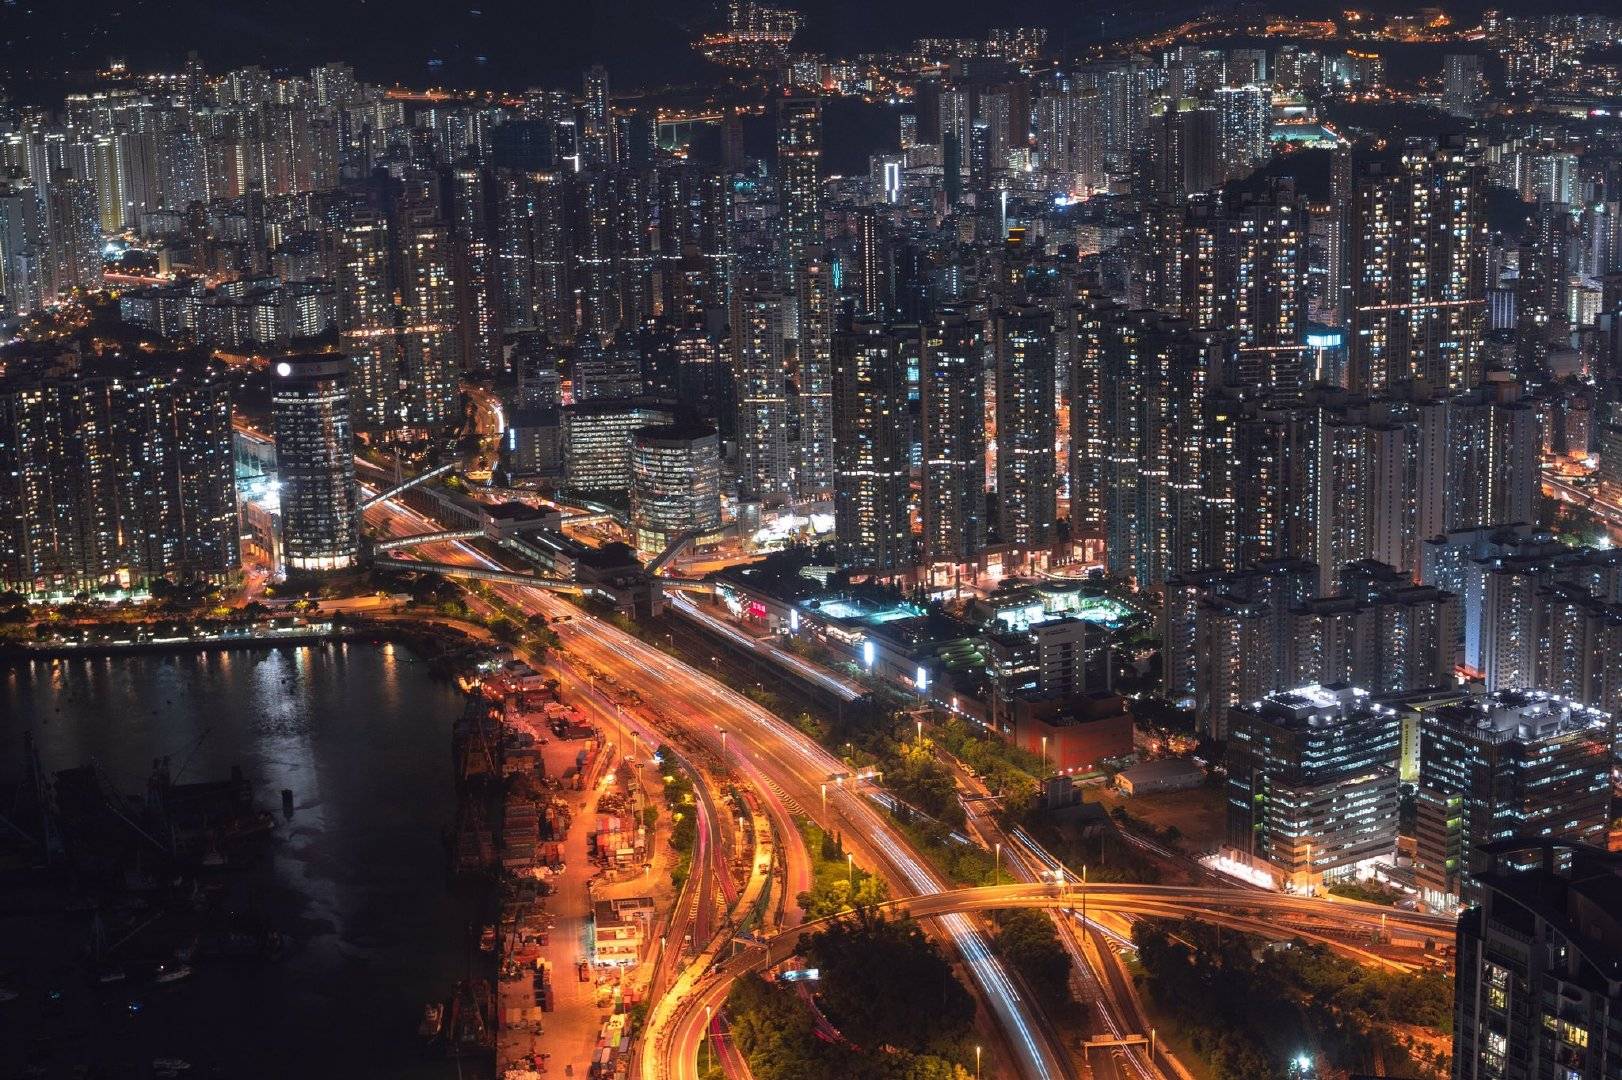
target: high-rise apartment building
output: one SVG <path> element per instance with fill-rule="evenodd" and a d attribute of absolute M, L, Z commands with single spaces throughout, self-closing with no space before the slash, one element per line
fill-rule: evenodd
<path fill-rule="evenodd" d="M 1461 914 L 1456 939 L 1452 1077 L 1456 1080 L 1604 1080 L 1622 1056 L 1622 856 L 1556 840 L 1516 838 L 1496 843 L 1485 854 L 1490 864 L 1477 878 L 1480 903 Z M 1528 853 L 1538 860 L 1532 869 L 1516 869 Z"/>
<path fill-rule="evenodd" d="M 0 315 L 23 316 L 39 310 L 48 300 L 49 277 L 45 261 L 44 234 L 37 193 L 33 185 L 24 181 L 7 181 L 0 178 Z"/>
<path fill-rule="evenodd" d="M 1353 388 L 1377 392 L 1414 379 L 1424 379 L 1435 390 L 1462 390 L 1477 385 L 1483 374 L 1487 233 L 1484 172 L 1458 138 L 1448 138 L 1430 151 L 1412 147 L 1396 162 L 1368 162 L 1355 183 L 1349 223 L 1350 310 L 1350 381 Z"/>
<path fill-rule="evenodd" d="M 1056 417 L 1056 364 L 1054 315 L 1049 308 L 1027 305 L 1000 310 L 995 316 L 996 458 L 998 536 L 1002 542 L 1033 552 L 1048 547 L 1054 540 L 1057 508 Z"/>
<path fill-rule="evenodd" d="M 468 371 L 488 376 L 499 373 L 503 367 L 502 336 L 504 321 L 500 308 L 501 293 L 486 174 L 476 167 L 466 166 L 453 169 L 450 179 L 451 224 L 457 260 L 456 279 L 458 286 L 456 315 L 462 364 Z"/>
<path fill-rule="evenodd" d="M 784 372 L 785 309 L 794 299 L 777 293 L 751 291 L 740 294 L 735 303 L 732 327 L 733 368 L 737 399 L 738 479 L 740 500 L 780 505 L 794 494 L 795 464 L 790 451 L 788 388 Z"/>
<path fill-rule="evenodd" d="M 782 280 L 791 283 L 800 265 L 820 247 L 823 233 L 821 180 L 822 138 L 821 103 L 817 98 L 780 100 L 777 109 L 777 158 L 782 260 L 781 267 Z"/>
<path fill-rule="evenodd" d="M 925 326 L 920 371 L 922 419 L 922 489 L 923 557 L 927 565 L 972 563 L 984 548 L 986 532 L 986 500 L 985 365 L 989 344 L 984 320 L 963 313 L 943 312 Z"/>
<path fill-rule="evenodd" d="M 0 379 L 0 586 L 40 597 L 143 587 L 157 577 L 224 582 L 239 568 L 238 534 L 231 441 L 232 406 L 225 381 L 200 363 L 136 353 L 83 360 L 13 361 Z"/>
<path fill-rule="evenodd" d="M 832 489 L 835 469 L 834 452 L 833 348 L 835 307 L 837 300 L 831 263 L 821 258 L 808 258 L 798 266 L 793 297 L 798 337 L 795 343 L 795 371 L 799 413 L 796 486 L 799 499 L 808 502 L 824 499 Z"/>
<path fill-rule="evenodd" d="M 874 320 L 858 320 L 850 331 L 835 336 L 833 381 L 835 482 L 834 495 L 836 537 L 846 564 L 883 572 L 909 568 L 914 558 L 909 508 L 910 474 L 903 418 L 906 408 L 906 364 L 901 337 Z"/>
<path fill-rule="evenodd" d="M 1080 347 L 1085 354 L 1097 349 L 1100 397 L 1096 400 L 1103 453 L 1101 477 L 1107 555 L 1111 572 L 1147 588 L 1158 587 L 1169 575 L 1218 564 L 1206 549 L 1211 506 L 1201 462 L 1205 451 L 1206 397 L 1211 386 L 1231 360 L 1231 338 L 1219 332 L 1194 330 L 1183 322 L 1154 311 L 1100 311 L 1083 323 L 1082 336 L 1099 335 Z"/>
<path fill-rule="evenodd" d="M 1467 118 L 1475 115 L 1485 95 L 1485 84 L 1481 67 L 1481 57 L 1475 54 L 1448 54 L 1443 58 L 1442 79 L 1442 108 L 1450 115 Z"/>

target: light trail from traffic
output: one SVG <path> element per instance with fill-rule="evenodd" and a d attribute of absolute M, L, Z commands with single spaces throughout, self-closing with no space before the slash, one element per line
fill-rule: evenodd
<path fill-rule="evenodd" d="M 721 709 L 726 731 L 734 731 L 755 750 L 745 770 L 755 773 L 754 785 L 785 839 L 799 836 L 791 817 L 759 777 L 767 776 L 769 766 L 785 769 L 774 778 L 778 786 L 806 794 L 800 805 L 813 818 L 824 777 L 845 770 L 845 765 L 802 733 L 738 693 L 661 652 L 539 590 L 517 585 L 496 585 L 492 589 L 523 610 L 570 614 L 571 621 L 553 627 L 570 641 L 582 641 L 628 665 L 635 679 L 654 682 L 674 700 L 686 700 L 692 707 L 684 722 Z M 965 919 L 942 921 L 944 927 L 1016 1054 L 1021 1074 L 1032 1080 L 1060 1080 L 1073 1074 L 1066 1059 L 1038 1035 L 1026 1013 L 1031 1005 L 1022 1001 L 983 935 Z M 939 893 L 944 884 L 914 855 L 891 824 L 846 786 L 838 787 L 828 805 L 850 826 L 845 830 L 853 842 L 874 852 L 908 892 Z M 505 569 L 466 541 L 450 541 L 445 547 L 487 569 Z M 395 501 L 378 503 L 378 509 L 429 524 L 428 519 Z M 703 738 L 713 737 L 702 722 L 687 729 Z"/>

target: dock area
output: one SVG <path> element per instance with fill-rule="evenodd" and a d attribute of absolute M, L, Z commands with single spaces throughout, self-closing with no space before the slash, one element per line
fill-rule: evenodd
<path fill-rule="evenodd" d="M 459 729 L 457 759 L 464 792 L 455 843 L 456 865 L 461 872 L 487 874 L 494 883 L 498 915 L 480 938 L 495 963 L 492 1028 L 496 1075 L 516 1080 L 545 1075 L 604 1078 L 628 1076 L 630 1048 L 660 951 L 659 928 L 672 905 L 670 823 L 651 746 L 635 735 L 614 705 L 560 660 L 540 672 L 515 659 L 482 676 L 474 689 L 465 730 Z"/>

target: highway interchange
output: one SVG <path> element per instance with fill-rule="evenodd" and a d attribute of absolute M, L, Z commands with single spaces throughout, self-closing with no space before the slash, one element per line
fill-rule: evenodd
<path fill-rule="evenodd" d="M 1250 932 L 1312 938 L 1371 963 L 1392 962 L 1346 942 L 1346 928 L 1396 930 L 1440 939 L 1452 935 L 1444 920 L 1381 908 L 1282 896 L 1237 886 L 1207 888 L 1086 885 L 1054 872 L 1059 864 L 1022 832 L 1005 836 L 968 783 L 971 828 L 984 842 L 1000 844 L 1010 885 L 951 891 L 875 802 L 868 784 L 829 782 L 850 767 L 783 720 L 711 677 L 543 589 L 494 583 L 492 599 L 513 612 L 546 616 L 573 664 L 594 674 L 584 687 L 596 717 L 649 743 L 671 745 L 712 780 L 719 772 L 746 789 L 770 823 L 776 886 L 786 898 L 780 927 L 758 927 L 752 944 L 738 951 L 729 944 L 735 911 L 718 921 L 711 915 L 737 898 L 727 870 L 744 838 L 719 811 L 706 782 L 699 782 L 700 837 L 692 876 L 678 903 L 655 965 L 655 999 L 638 1060 L 642 1080 L 697 1080 L 700 1048 L 736 977 L 786 960 L 804 929 L 792 898 L 811 887 L 812 864 L 794 819 L 798 813 L 841 835 L 859 863 L 876 871 L 888 884 L 894 905 L 934 922 L 960 958 L 1004 1043 L 1011 1066 L 1026 1080 L 1060 1080 L 1078 1075 L 1072 1058 L 1049 1023 L 997 956 L 973 913 L 1013 906 L 1055 910 L 1061 941 L 1071 953 L 1085 988 L 1097 995 L 1102 1036 L 1140 1034 L 1145 1021 L 1109 939 L 1121 937 L 1129 916 L 1197 916 Z M 1091 1075 L 1102 1078 L 1186 1077 L 1186 1070 L 1162 1051 L 1151 1062 L 1143 1046 L 1094 1056 Z M 392 499 L 367 511 L 367 523 L 385 537 L 436 532 L 441 526 Z M 466 541 L 447 541 L 415 549 L 424 561 L 496 568 L 498 564 Z M 606 707 L 597 679 L 635 691 L 645 708 Z M 803 677 L 841 681 L 809 665 Z M 1084 893 L 1089 910 L 1085 925 L 1077 915 Z M 677 947 L 691 933 L 691 949 Z"/>

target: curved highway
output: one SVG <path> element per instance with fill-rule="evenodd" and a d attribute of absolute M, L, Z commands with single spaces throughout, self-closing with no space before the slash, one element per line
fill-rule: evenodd
<path fill-rule="evenodd" d="M 1275 920 L 1287 916 L 1327 919 L 1338 926 L 1401 928 L 1418 935 L 1450 935 L 1454 923 L 1445 916 L 1426 915 L 1352 902 L 1328 906 L 1312 898 L 1197 887 L 1139 885 L 1127 883 L 1077 885 L 1056 883 L 1038 886 L 1018 883 L 950 891 L 890 901 L 878 906 L 880 910 L 923 918 L 1011 908 L 1040 908 L 1070 910 L 1080 906 L 1084 893 L 1090 910 L 1170 919 L 1191 916 L 1263 936 L 1311 939 L 1362 962 L 1410 971 L 1412 966 L 1393 961 L 1336 938 Z M 645 1070 L 644 1076 L 660 1075 L 683 1080 L 698 1080 L 697 1057 L 709 1016 L 721 1007 L 737 978 L 780 964 L 793 955 L 802 936 L 835 921 L 838 916 L 801 924 L 714 966 L 712 972 L 694 985 L 677 1006 L 660 1043 L 649 1048 L 643 1060 L 651 1066 L 660 1058 L 658 1071 Z"/>

